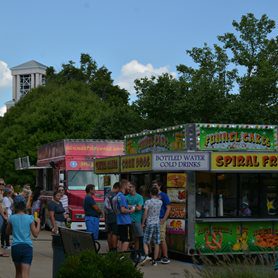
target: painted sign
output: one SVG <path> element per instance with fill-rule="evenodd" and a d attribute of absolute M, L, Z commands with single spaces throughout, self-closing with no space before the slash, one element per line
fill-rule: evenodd
<path fill-rule="evenodd" d="M 185 215 L 186 213 L 185 208 L 185 204 L 177 204 L 171 203 L 171 209 L 169 214 L 169 218 L 174 219 L 185 219 Z"/>
<path fill-rule="evenodd" d="M 211 153 L 211 170 L 214 171 L 257 171 L 278 171 L 278 153 L 237 153 L 238 152 L 231 153 L 227 152 L 223 153 L 216 153 Z"/>
<path fill-rule="evenodd" d="M 116 157 L 103 158 L 99 158 L 95 160 L 95 172 L 96 174 L 109 173 L 119 173 L 120 171 L 120 157 L 118 156 L 114 156 Z"/>
<path fill-rule="evenodd" d="M 202 254 L 212 254 L 217 253 L 221 254 L 230 253 L 240 253 L 249 252 L 254 253 L 278 251 L 278 222 L 239 222 L 237 223 L 199 223 L 195 225 L 195 248 Z"/>
<path fill-rule="evenodd" d="M 78 142 L 74 141 L 65 141 L 65 154 L 68 155 L 89 155 L 93 157 L 97 157 L 112 156 L 119 155 L 123 154 L 123 142 L 121 141 L 99 141 L 90 140 L 86 141 L 82 141 Z"/>
<path fill-rule="evenodd" d="M 185 220 L 181 219 L 168 219 L 167 222 L 167 226 L 166 224 L 167 229 L 167 233 L 170 234 L 185 234 Z"/>
<path fill-rule="evenodd" d="M 177 152 L 179 153 L 174 152 L 168 153 L 154 153 L 153 156 L 152 169 L 155 171 L 185 171 L 189 170 L 200 171 L 204 171 L 209 170 L 209 153 L 201 152 Z"/>
<path fill-rule="evenodd" d="M 122 173 L 127 172 L 134 172 L 147 171 L 151 170 L 151 163 L 152 155 L 150 154 L 142 154 L 140 155 L 135 155 L 125 156 L 121 157 L 120 161 L 121 167 L 121 171 Z"/>
<path fill-rule="evenodd" d="M 76 171 L 83 170 L 93 170 L 94 168 L 94 162 L 93 160 L 88 158 L 88 159 L 80 157 L 80 159 L 76 159 L 66 158 L 66 169 L 69 170 L 78 170 Z"/>
<path fill-rule="evenodd" d="M 167 187 L 186 187 L 186 179 L 187 177 L 185 173 L 167 173 Z"/>
<path fill-rule="evenodd" d="M 202 126 L 198 127 L 199 141 L 199 149 L 202 150 L 275 150 L 276 144 L 276 131 L 274 125 L 266 128 L 252 127 L 252 128 L 245 126 L 245 128 L 241 126 L 235 127 L 229 127 L 229 124 L 225 127 L 219 127 L 215 126 Z"/>
<path fill-rule="evenodd" d="M 126 136 L 125 141 L 125 150 L 126 154 L 144 153 L 157 151 L 159 152 L 181 150 L 185 150 L 185 140 L 184 142 L 185 134 L 185 128 L 182 124 L 181 126 L 172 127 L 163 129 L 159 129 L 154 131 L 141 133 L 137 135 L 132 135 Z"/>
<path fill-rule="evenodd" d="M 186 193 L 185 189 L 181 188 L 168 188 L 167 191 L 167 193 L 171 201 L 171 202 L 184 203 L 185 203 L 186 199 Z"/>
<path fill-rule="evenodd" d="M 76 160 L 76 159 L 89 161 L 97 157 L 103 157 L 121 155 L 123 154 L 123 141 L 111 141 L 83 140 L 63 140 L 61 141 L 55 142 L 43 145 L 38 150 L 38 159 L 37 163 L 39 167 L 40 166 L 49 165 L 50 160 L 51 161 L 55 162 L 63 160 L 65 156 L 72 160 Z"/>

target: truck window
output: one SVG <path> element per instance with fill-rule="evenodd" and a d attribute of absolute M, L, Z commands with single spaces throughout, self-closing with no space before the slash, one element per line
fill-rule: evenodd
<path fill-rule="evenodd" d="M 76 171 L 69 171 L 67 172 L 68 182 L 68 189 L 73 190 L 85 190 L 86 185 L 89 184 L 93 184 L 96 186 L 95 190 L 103 190 L 106 185 L 108 179 L 110 182 L 112 186 L 115 182 L 119 181 L 119 176 L 117 175 L 96 175 L 94 172 L 90 171 L 78 170 Z M 110 176 L 109 180 L 108 178 L 107 180 L 107 176 Z"/>

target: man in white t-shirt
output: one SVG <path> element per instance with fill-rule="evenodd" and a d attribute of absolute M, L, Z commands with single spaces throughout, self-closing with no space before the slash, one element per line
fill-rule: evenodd
<path fill-rule="evenodd" d="M 64 208 L 66 213 L 68 213 L 69 212 L 68 207 L 68 197 L 65 193 L 65 190 L 63 186 L 59 186 L 58 188 L 58 192 L 60 192 L 61 196 L 60 202 L 62 203 L 63 208 Z"/>

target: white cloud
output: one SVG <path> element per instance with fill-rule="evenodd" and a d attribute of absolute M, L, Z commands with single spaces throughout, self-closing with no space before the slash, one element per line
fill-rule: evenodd
<path fill-rule="evenodd" d="M 4 115 L 6 112 L 6 105 L 5 105 L 1 107 L 0 108 L 0 116 L 4 116 Z"/>
<path fill-rule="evenodd" d="M 12 77 L 10 69 L 9 69 L 7 64 L 3 61 L 0 60 L 0 88 L 5 87 L 10 87 L 12 83 Z"/>
<path fill-rule="evenodd" d="M 6 111 L 6 107 L 4 104 L 7 100 L 7 94 L 11 94 L 9 91 L 11 90 L 12 84 L 12 77 L 10 69 L 8 67 L 7 63 L 4 63 L 6 62 L 0 60 L 0 116 L 2 116 L 4 115 Z"/>
<path fill-rule="evenodd" d="M 130 92 L 131 96 L 131 100 L 135 100 L 136 96 L 134 88 L 134 80 L 146 77 L 150 78 L 152 76 L 158 76 L 164 73 L 168 73 L 176 77 L 176 73 L 170 71 L 167 66 L 156 68 L 151 64 L 145 64 L 147 65 L 142 64 L 136 60 L 133 60 L 128 63 L 122 66 L 121 70 L 121 74 L 116 80 L 116 84 Z"/>

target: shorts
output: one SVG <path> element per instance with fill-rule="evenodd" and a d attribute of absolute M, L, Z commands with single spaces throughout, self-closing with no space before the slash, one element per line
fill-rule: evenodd
<path fill-rule="evenodd" d="M 140 222 L 134 222 L 131 224 L 132 228 L 131 233 L 132 231 L 132 239 L 134 239 L 138 237 L 143 237 L 144 233 L 143 235 L 143 230 L 142 226 Z"/>
<path fill-rule="evenodd" d="M 85 216 L 86 231 L 92 234 L 94 240 L 97 240 L 99 235 L 99 218 L 97 217 L 89 216 Z"/>
<path fill-rule="evenodd" d="M 125 225 L 118 225 L 118 230 L 119 240 L 122 242 L 130 242 L 131 240 L 131 225 L 129 224 Z"/>
<path fill-rule="evenodd" d="M 117 223 L 113 222 L 115 223 L 106 223 L 106 228 L 107 232 L 110 232 L 114 235 L 118 235 L 118 227 Z"/>
<path fill-rule="evenodd" d="M 166 222 L 168 221 L 165 221 L 164 224 L 160 224 L 160 241 L 163 242 L 166 240 Z"/>
<path fill-rule="evenodd" d="M 145 244 L 148 244 L 153 240 L 155 244 L 160 244 L 160 224 L 154 224 L 150 225 L 147 225 L 145 228 L 144 234 L 144 238 L 143 240 Z"/>
<path fill-rule="evenodd" d="M 26 244 L 18 244 L 13 246 L 12 245 L 11 251 L 12 259 L 15 264 L 27 264 L 31 265 L 33 257 L 33 249 L 30 245 Z"/>

